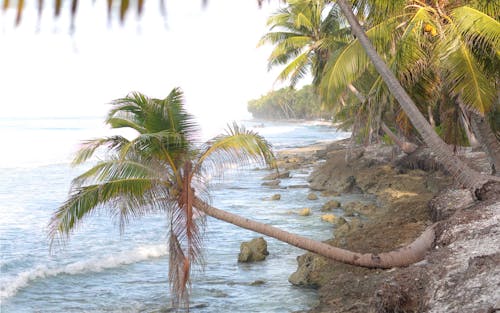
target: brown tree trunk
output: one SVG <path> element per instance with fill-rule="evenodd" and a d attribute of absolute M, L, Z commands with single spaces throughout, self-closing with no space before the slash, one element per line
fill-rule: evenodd
<path fill-rule="evenodd" d="M 436 126 L 436 125 L 433 114 L 432 108 L 429 104 L 427 107 L 428 110 L 429 122 L 432 128 L 435 128 Z"/>
<path fill-rule="evenodd" d="M 477 114 L 472 112 L 471 115 L 471 122 L 473 130 L 477 135 L 477 137 L 483 149 L 488 157 L 490 161 L 491 166 L 493 175 L 500 175 L 500 144 L 497 139 L 487 122 L 484 118 Z"/>
<path fill-rule="evenodd" d="M 418 147 L 418 146 L 399 137 L 391 131 L 389 127 L 382 121 L 381 120 L 380 125 L 382 129 L 391 139 L 404 153 L 409 154 L 415 151 Z M 356 87 L 351 84 L 348 84 L 348 88 L 356 97 L 362 103 L 366 101 L 366 99 Z"/>
<path fill-rule="evenodd" d="M 418 147 L 418 146 L 399 137 L 391 131 L 389 127 L 383 122 L 381 122 L 381 126 L 382 130 L 386 133 L 397 146 L 399 146 L 404 153 L 409 154 L 413 153 Z"/>
<path fill-rule="evenodd" d="M 420 134 L 425 142 L 436 155 L 437 159 L 442 163 L 444 167 L 459 183 L 475 192 L 483 186 L 487 180 L 483 175 L 473 170 L 452 153 L 450 149 L 436 133 L 418 109 L 413 101 L 401 85 L 395 76 L 375 50 L 351 9 L 351 5 L 345 0 L 338 0 L 337 3 L 348 21 L 351 27 L 352 32 L 357 38 L 363 47 L 378 72 L 384 80 L 392 94 L 405 112 L 415 128 Z"/>
<path fill-rule="evenodd" d="M 468 139 L 470 145 L 473 150 L 474 150 L 478 149 L 481 145 L 473 131 L 472 127 L 472 123 L 470 114 L 461 101 L 458 99 L 457 103 L 458 103 L 460 110 L 460 115 L 464 130 Z"/>
<path fill-rule="evenodd" d="M 367 253 L 365 254 L 353 252 L 332 246 L 325 243 L 296 235 L 279 229 L 273 226 L 254 221 L 213 207 L 197 197 L 193 202 L 197 209 L 212 217 L 235 225 L 279 240 L 300 248 L 343 263 L 364 267 L 373 268 L 387 268 L 408 266 L 423 259 L 426 253 L 432 246 L 435 237 L 434 226 L 428 227 L 420 237 L 407 246 L 394 251 L 377 254 Z"/>

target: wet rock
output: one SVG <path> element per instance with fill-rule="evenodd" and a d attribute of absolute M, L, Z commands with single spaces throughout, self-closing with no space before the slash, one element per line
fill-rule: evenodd
<path fill-rule="evenodd" d="M 297 257 L 298 266 L 297 271 L 293 273 L 289 276 L 288 281 L 292 284 L 296 286 L 315 288 L 319 287 L 321 284 L 321 274 L 317 270 L 326 265 L 327 262 L 325 258 L 315 255 L 311 253 L 307 253 Z"/>
<path fill-rule="evenodd" d="M 283 172 L 274 172 L 264 177 L 263 180 L 274 180 L 288 178 L 290 177 L 290 173 L 289 171 L 285 171 Z"/>
<path fill-rule="evenodd" d="M 307 197 L 308 200 L 317 200 L 318 198 L 318 196 L 314 193 L 309 193 Z"/>
<path fill-rule="evenodd" d="M 267 181 L 263 183 L 262 182 L 262 186 L 273 187 L 278 187 L 281 181 L 279 180 L 273 180 L 271 181 Z"/>
<path fill-rule="evenodd" d="M 353 216 L 361 214 L 366 215 L 374 214 L 377 209 L 377 207 L 373 204 L 369 203 L 365 203 L 357 201 L 353 202 L 351 202 L 345 205 L 344 210 L 353 215 L 349 215 L 349 216 Z"/>
<path fill-rule="evenodd" d="M 336 219 L 335 215 L 331 214 L 325 214 L 321 216 L 321 220 L 329 223 L 334 224 Z"/>
<path fill-rule="evenodd" d="M 347 233 L 351 230 L 351 227 L 349 223 L 345 223 L 343 224 L 337 228 L 336 228 L 334 233 L 335 235 L 335 237 L 345 237 Z M 344 220 L 345 222 L 345 219 Z"/>
<path fill-rule="evenodd" d="M 321 196 L 326 197 L 333 196 L 335 197 L 340 196 L 340 193 L 335 191 L 322 191 L 321 194 Z"/>
<path fill-rule="evenodd" d="M 267 250 L 267 242 L 261 237 L 260 237 L 250 240 L 252 241 L 241 243 L 240 248 L 240 252 L 238 258 L 238 262 L 248 262 L 263 261 L 269 253 Z"/>
<path fill-rule="evenodd" d="M 341 205 L 342 204 L 338 201 L 334 200 L 330 200 L 324 204 L 323 205 L 321 209 L 322 212 L 329 211 L 334 210 L 332 209 L 339 208 Z"/>
<path fill-rule="evenodd" d="M 307 163 L 307 159 L 305 157 L 295 156 L 285 156 L 277 161 L 277 164 L 278 168 L 286 170 L 293 170 L 297 169 L 301 167 Z"/>
<path fill-rule="evenodd" d="M 349 217 L 353 217 L 357 214 L 356 213 L 352 208 L 348 207 L 347 207 L 345 208 L 344 209 L 344 216 Z"/>
<path fill-rule="evenodd" d="M 258 286 L 262 285 L 266 283 L 264 280 L 257 280 L 253 281 L 251 284 L 250 282 L 250 286 Z"/>
<path fill-rule="evenodd" d="M 272 201 L 277 201 L 281 199 L 281 195 L 279 194 L 274 194 L 271 198 Z"/>
<path fill-rule="evenodd" d="M 291 185 L 287 186 L 287 189 L 300 189 L 309 188 L 309 185 L 305 184 L 300 184 L 302 185 Z"/>
<path fill-rule="evenodd" d="M 307 216 L 311 215 L 312 212 L 310 208 L 305 208 L 301 209 L 298 213 L 298 215 L 303 216 Z"/>
<path fill-rule="evenodd" d="M 347 220 L 343 217 L 338 217 L 335 222 L 335 224 L 338 228 L 339 227 L 343 225 L 347 224 Z"/>

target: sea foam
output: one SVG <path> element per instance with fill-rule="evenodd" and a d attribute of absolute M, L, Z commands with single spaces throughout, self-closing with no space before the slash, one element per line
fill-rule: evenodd
<path fill-rule="evenodd" d="M 157 245 L 152 245 L 137 247 L 131 250 L 115 254 L 97 258 L 93 258 L 64 265 L 60 267 L 56 267 L 52 268 L 45 265 L 41 265 L 26 271 L 20 273 L 12 279 L 7 281 L 0 289 L 0 300 L 14 296 L 20 290 L 26 287 L 32 282 L 38 279 L 42 279 L 63 274 L 68 275 L 73 275 L 82 274 L 90 272 L 100 272 L 104 270 L 140 262 L 161 257 L 167 255 L 167 251 L 166 244 L 159 244 Z"/>

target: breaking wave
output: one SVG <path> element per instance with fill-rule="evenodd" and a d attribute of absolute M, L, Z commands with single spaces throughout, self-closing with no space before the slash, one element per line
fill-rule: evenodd
<path fill-rule="evenodd" d="M 167 249 L 166 244 L 160 244 L 156 245 L 142 246 L 125 252 L 76 262 L 65 265 L 61 267 L 51 268 L 45 265 L 41 265 L 19 274 L 2 286 L 0 293 L 0 300 L 14 296 L 19 290 L 29 285 L 33 281 L 63 274 L 70 275 L 84 274 L 90 272 L 100 272 L 104 270 L 140 262 L 161 257 L 167 255 Z"/>

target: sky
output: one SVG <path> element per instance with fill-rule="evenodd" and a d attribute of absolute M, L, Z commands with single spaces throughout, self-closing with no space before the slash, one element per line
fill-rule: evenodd
<path fill-rule="evenodd" d="M 71 35 L 67 7 L 63 16 L 55 21 L 48 10 L 42 14 L 41 25 L 37 25 L 35 0 L 27 1 L 21 26 L 14 27 L 14 10 L 0 14 L 0 118 L 47 117 L 104 116 L 112 100 L 123 97 L 132 91 L 138 91 L 152 97 L 163 98 L 175 87 L 181 87 L 184 92 L 188 111 L 195 115 L 201 125 L 214 124 L 226 124 L 234 120 L 251 117 L 246 110 L 247 102 L 281 86 L 274 84 L 279 69 L 267 72 L 267 58 L 271 51 L 271 46 L 257 47 L 258 40 L 268 30 L 266 23 L 268 16 L 280 6 L 279 1 L 265 2 L 260 10 L 255 0 L 210 0 L 208 6 L 203 8 L 200 0 L 166 0 L 167 14 L 165 19 L 158 12 L 158 1 L 148 0 L 143 17 L 139 21 L 134 11 L 129 12 L 126 23 L 122 26 L 115 20 L 110 23 L 106 16 L 105 1 L 81 1 L 75 24 L 75 30 Z"/>

